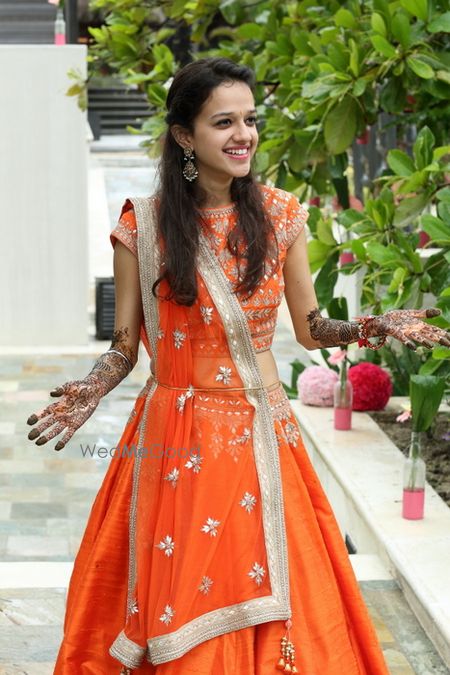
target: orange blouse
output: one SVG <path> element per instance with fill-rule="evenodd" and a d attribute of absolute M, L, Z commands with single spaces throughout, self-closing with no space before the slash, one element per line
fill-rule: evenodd
<path fill-rule="evenodd" d="M 265 274 L 256 292 L 248 299 L 238 292 L 238 297 L 247 318 L 255 351 L 262 352 L 271 348 L 276 324 L 278 309 L 284 293 L 284 283 L 282 271 L 287 251 L 302 230 L 308 218 L 308 211 L 300 204 L 295 196 L 283 190 L 262 185 L 264 205 L 272 221 L 275 230 L 279 252 L 280 269 L 272 275 Z M 237 208 L 233 204 L 228 207 L 202 209 L 202 226 L 215 253 L 229 280 L 234 284 L 239 280 L 239 272 L 235 256 L 227 249 L 227 236 L 236 224 Z M 124 205 L 117 225 L 110 235 L 113 246 L 118 239 L 137 256 L 137 225 L 132 204 L 128 199 Z M 189 325 L 194 343 L 204 356 L 207 344 L 202 344 L 202 340 L 196 340 L 196 325 L 199 339 L 204 335 L 204 328 L 208 318 L 208 307 L 203 307 L 198 299 L 190 309 Z M 276 261 L 267 259 L 267 267 L 269 271 Z"/>

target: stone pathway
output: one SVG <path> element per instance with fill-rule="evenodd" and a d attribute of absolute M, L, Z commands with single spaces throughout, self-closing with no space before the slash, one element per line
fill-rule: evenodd
<path fill-rule="evenodd" d="M 90 371 L 96 356 L 109 348 L 109 343 L 92 340 L 87 350 L 66 349 L 66 353 L 3 353 L 1 359 L 0 403 L 2 414 L 0 425 L 0 563 L 40 562 L 70 563 L 76 554 L 91 506 L 110 460 L 88 452 L 87 448 L 112 447 L 117 443 L 136 397 L 146 380 L 149 369 L 148 357 L 142 347 L 139 362 L 128 378 L 102 400 L 97 410 L 61 453 L 53 451 L 56 440 L 40 448 L 28 440 L 27 417 L 51 402 L 49 392 L 54 386 L 70 379 L 82 378 Z M 52 673 L 55 656 L 61 640 L 66 589 L 64 585 L 43 588 L 42 577 L 31 578 L 20 584 L 22 588 L 9 588 L 1 583 L 2 565 L 0 564 L 0 675 L 48 675 Z M 449 673 L 416 620 L 394 579 L 360 580 L 360 585 L 375 626 L 392 675 L 445 675 Z M 102 176 L 108 206 L 95 203 L 96 212 L 106 211 L 113 226 L 125 197 L 148 194 L 154 175 L 154 169 L 134 151 L 119 154 L 104 144 L 103 151 L 90 154 L 97 187 Z M 273 349 L 281 380 L 290 382 L 292 360 L 308 358 L 295 340 L 285 304 L 280 309 Z M 109 254 L 106 249 L 103 258 L 94 258 L 91 274 L 101 276 L 108 272 Z M 94 201 L 103 197 L 95 192 Z"/>

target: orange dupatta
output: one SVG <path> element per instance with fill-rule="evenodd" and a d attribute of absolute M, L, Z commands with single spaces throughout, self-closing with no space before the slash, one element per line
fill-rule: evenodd
<path fill-rule="evenodd" d="M 263 386 L 246 318 L 225 274 L 201 232 L 197 265 L 199 296 L 193 308 L 154 298 L 150 290 L 160 271 L 160 248 L 158 240 L 154 199 L 132 199 L 137 220 L 139 263 L 145 325 L 152 353 L 156 358 L 156 373 L 147 392 L 134 465 L 129 527 L 130 537 L 127 615 L 125 626 L 112 645 L 109 653 L 130 668 L 137 668 L 145 657 L 153 665 L 176 659 L 200 643 L 218 635 L 268 621 L 287 619 L 291 616 L 287 551 L 278 447 L 267 392 Z M 217 433 L 217 417 L 225 420 L 228 435 Z M 234 454 L 220 451 L 224 444 L 234 444 L 240 449 Z M 164 296 L 168 289 L 165 281 L 158 286 L 157 293 Z M 203 352 L 199 349 L 199 334 L 202 338 Z"/>

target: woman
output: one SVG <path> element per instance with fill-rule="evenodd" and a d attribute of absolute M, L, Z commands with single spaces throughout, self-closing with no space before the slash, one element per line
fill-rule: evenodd
<path fill-rule="evenodd" d="M 50 393 L 61 399 L 28 420 L 39 424 L 29 435 L 39 446 L 63 432 L 55 449 L 60 450 L 93 412 L 101 398 L 127 375 L 136 363 L 140 336 L 152 360 L 152 372 L 134 407 L 93 506 L 71 577 L 62 643 L 55 668 L 56 675 L 129 673 L 268 674 L 280 669 L 311 675 L 380 675 L 388 672 L 332 510 L 301 442 L 298 425 L 282 387 L 270 349 L 278 306 L 285 291 L 298 342 L 312 350 L 391 334 L 409 346 L 450 343 L 444 332 L 421 321 L 422 317 L 438 315 L 438 310 L 394 312 L 354 322 L 333 321 L 320 316 L 308 268 L 304 226 L 308 214 L 292 194 L 255 183 L 250 167 L 258 141 L 252 71 L 225 59 L 202 59 L 178 71 L 167 96 L 168 130 L 163 151 L 159 191 L 153 198 L 127 200 L 113 234 L 116 305 L 115 331 L 111 346 L 84 380 L 66 383 Z"/>

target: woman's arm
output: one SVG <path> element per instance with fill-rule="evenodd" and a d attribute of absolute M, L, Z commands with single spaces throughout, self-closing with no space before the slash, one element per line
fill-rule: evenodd
<path fill-rule="evenodd" d="M 425 323 L 421 320 L 440 315 L 440 310 L 434 308 L 421 310 L 392 310 L 378 316 L 355 321 L 343 321 L 321 317 L 310 271 L 307 250 L 306 231 L 303 229 L 288 250 L 284 267 L 285 294 L 297 341 L 308 350 L 349 344 L 363 338 L 367 343 L 367 338 L 390 336 L 394 337 L 411 349 L 416 349 L 416 342 L 430 349 L 436 343 L 450 347 L 450 340 L 447 331 Z"/>
<path fill-rule="evenodd" d="M 55 446 L 56 451 L 62 449 L 74 434 L 94 412 L 101 398 L 119 384 L 129 373 L 137 362 L 139 341 L 139 332 L 142 319 L 142 305 L 137 258 L 121 243 L 117 242 L 114 253 L 114 269 L 116 305 L 115 310 L 115 324 L 111 347 L 97 359 L 90 373 L 82 380 L 70 381 L 52 390 L 49 395 L 60 398 L 57 402 L 51 404 L 38 413 L 29 416 L 27 423 L 34 426 L 39 420 L 43 421 L 29 433 L 28 438 L 36 441 L 36 445 L 42 445 L 65 430 L 63 437 Z"/>

